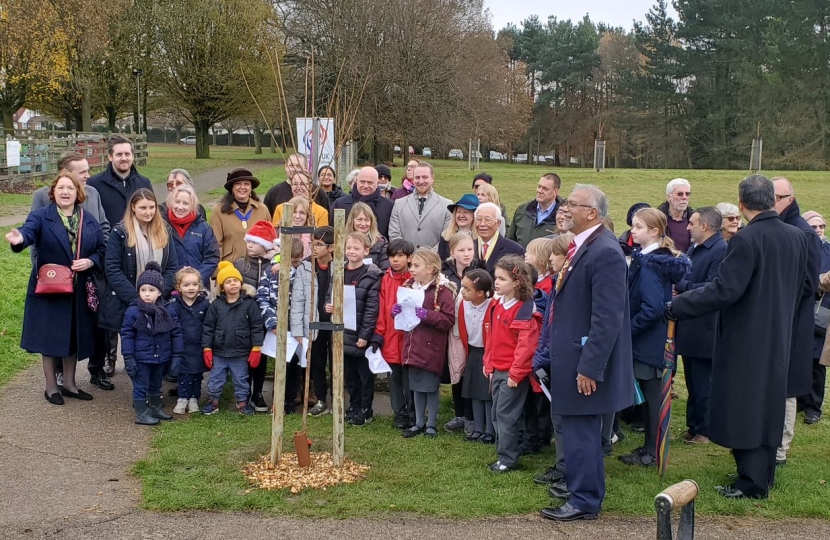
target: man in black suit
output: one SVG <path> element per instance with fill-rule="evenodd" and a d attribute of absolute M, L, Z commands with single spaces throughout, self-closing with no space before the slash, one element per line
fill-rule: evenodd
<path fill-rule="evenodd" d="M 480 204 L 474 213 L 474 226 L 479 237 L 474 243 L 474 252 L 477 259 L 485 262 L 487 271 L 494 276 L 496 264 L 501 257 L 508 254 L 513 254 L 524 256 L 524 248 L 516 242 L 501 236 L 498 231 L 503 219 L 500 207 L 490 202 Z"/>
<path fill-rule="evenodd" d="M 781 221 L 774 208 L 775 193 L 772 181 L 761 175 L 752 175 L 741 182 L 739 188 L 739 208 L 749 224 L 731 238 L 717 277 L 702 287 L 678 295 L 665 308 L 665 316 L 682 321 L 715 312 L 719 318 L 713 353 L 709 425 L 709 437 L 712 442 L 731 449 L 737 466 L 737 477 L 733 485 L 716 487 L 721 495 L 728 498 L 766 498 L 770 487 L 774 484 L 776 450 L 782 439 L 794 321 L 805 284 L 807 261 L 807 239 L 800 230 Z"/>
<path fill-rule="evenodd" d="M 334 210 L 339 209 L 345 209 L 346 220 L 353 205 L 358 202 L 362 202 L 368 205 L 374 213 L 378 229 L 381 235 L 388 239 L 389 223 L 394 204 L 391 200 L 383 197 L 379 184 L 379 175 L 376 169 L 372 167 L 362 167 L 359 172 L 356 179 L 354 188 L 349 195 L 341 197 L 334 202 L 330 211 L 330 223 L 334 223 Z"/>
<path fill-rule="evenodd" d="M 689 395 L 686 417 L 687 432 L 682 436 L 687 444 L 708 444 L 708 418 L 712 363 L 716 314 L 713 313 L 685 321 L 678 325 L 675 343 L 677 355 L 682 355 L 686 384 Z M 721 213 L 714 207 L 708 206 L 696 209 L 690 217 L 688 229 L 691 234 L 692 244 L 687 253 L 692 263 L 690 271 L 675 287 L 677 294 L 700 288 L 717 277 L 720 264 L 726 253 L 727 245 L 720 232 L 722 221 Z"/>
<path fill-rule="evenodd" d="M 605 495 L 605 479 L 602 444 L 602 415 L 620 411 L 634 403 L 634 383 L 626 261 L 617 238 L 601 224 L 607 214 L 608 202 L 604 193 L 594 186 L 577 184 L 563 206 L 566 227 L 576 235 L 568 251 L 569 255 L 556 286 L 557 291 L 553 299 L 550 346 L 552 415 L 560 415 L 566 467 L 565 482 L 569 491 L 560 495 L 568 501 L 558 508 L 546 508 L 541 511 L 544 518 L 560 521 L 597 518 Z"/>

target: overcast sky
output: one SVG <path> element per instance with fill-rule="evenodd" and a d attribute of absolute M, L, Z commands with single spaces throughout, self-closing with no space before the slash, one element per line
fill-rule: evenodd
<path fill-rule="evenodd" d="M 535 13 L 544 24 L 549 16 L 554 15 L 561 20 L 571 19 L 575 22 L 581 19 L 587 12 L 593 22 L 604 22 L 631 30 L 634 20 L 645 20 L 645 15 L 656 2 L 652 0 L 535 0 L 485 0 L 485 6 L 489 8 L 493 18 L 493 29 L 498 31 L 511 22 L 520 28 L 520 23 Z M 669 3 L 670 14 L 676 19 L 676 14 Z"/>

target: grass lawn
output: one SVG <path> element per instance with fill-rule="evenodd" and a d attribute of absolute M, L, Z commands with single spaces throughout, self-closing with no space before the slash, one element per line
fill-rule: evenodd
<path fill-rule="evenodd" d="M 440 432 L 436 439 L 402 439 L 389 418 L 377 417 L 372 424 L 361 428 L 346 426 L 346 451 L 349 458 L 372 467 L 364 481 L 320 491 L 308 490 L 294 496 L 287 491 L 264 491 L 247 484 L 241 472 L 242 464 L 268 453 L 270 441 L 270 416 L 242 417 L 227 407 L 217 415 L 167 423 L 158 428 L 150 455 L 133 468 L 143 483 L 144 508 L 161 511 L 200 510 L 259 510 L 292 516 L 343 518 L 377 516 L 401 511 L 440 517 L 468 518 L 533 513 L 552 502 L 545 487 L 534 484 L 531 478 L 554 462 L 554 450 L 548 447 L 541 455 L 523 458 L 522 470 L 501 476 L 491 473 L 485 465 L 495 460 L 494 447 L 468 443 L 459 436 Z M 654 515 L 653 497 L 667 485 L 690 477 L 701 486 L 696 512 L 709 515 L 757 516 L 771 518 L 798 517 L 830 518 L 826 502 L 830 492 L 830 466 L 826 459 L 826 443 L 830 430 L 827 419 L 814 426 L 805 426 L 799 417 L 795 441 L 787 466 L 779 471 L 776 488 L 767 501 L 727 501 L 716 494 L 712 486 L 729 482 L 726 474 L 734 472 L 734 464 L 727 450 L 713 445 L 690 447 L 678 441 L 685 424 L 685 399 L 675 401 L 672 425 L 673 443 L 666 480 L 661 482 L 655 469 L 629 468 L 615 458 L 641 444 L 643 436 L 626 430 L 628 439 L 614 446 L 615 457 L 606 459 L 607 495 L 603 511 L 619 515 L 650 516 Z M 309 419 L 309 432 L 315 451 L 331 451 L 331 416 Z M 286 451 L 294 451 L 290 436 L 299 426 L 299 415 L 289 415 L 286 422 Z M 452 416 L 449 395 L 444 395 L 439 420 L 444 422 Z M 685 394 L 681 375 L 675 383 L 683 398 Z"/>
<path fill-rule="evenodd" d="M 150 144 L 148 164 L 140 169 L 141 174 L 146 175 L 153 183 L 165 181 L 168 173 L 174 168 L 184 168 L 193 175 L 213 169 L 232 166 L 255 160 L 272 160 L 283 159 L 281 152 L 271 153 L 270 148 L 263 148 L 263 154 L 254 154 L 254 147 L 222 146 L 210 146 L 211 159 L 195 159 L 195 146 L 191 145 L 161 144 Z"/>
<path fill-rule="evenodd" d="M 20 348 L 20 343 L 25 294 L 31 269 L 31 264 L 28 250 L 20 254 L 13 254 L 3 238 L 4 246 L 0 250 L 0 273 L 3 277 L 3 285 L 0 289 L 0 387 L 20 371 L 39 360 L 39 356 L 28 354 Z M 4 237 L 11 228 L 0 228 L 0 235 Z"/>

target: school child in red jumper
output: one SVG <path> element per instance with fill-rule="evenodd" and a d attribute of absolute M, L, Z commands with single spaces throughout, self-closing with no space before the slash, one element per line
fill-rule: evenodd
<path fill-rule="evenodd" d="M 523 406 L 530 387 L 530 377 L 532 361 L 540 331 L 541 315 L 535 311 L 533 296 L 535 281 L 533 269 L 517 255 L 507 255 L 498 261 L 495 270 L 495 290 L 499 297 L 491 303 L 485 316 L 484 329 L 485 340 L 484 375 L 489 377 L 493 403 L 493 422 L 496 434 L 497 461 L 489 465 L 492 472 L 503 473 L 517 468 L 520 454 L 521 436 L 520 429 Z"/>

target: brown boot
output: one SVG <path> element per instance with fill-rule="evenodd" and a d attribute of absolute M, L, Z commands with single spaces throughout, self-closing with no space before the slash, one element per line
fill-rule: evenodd
<path fill-rule="evenodd" d="M 318 400 L 313 389 L 310 389 L 309 392 L 308 402 L 308 406 L 311 407 L 315 406 L 317 404 Z"/>

